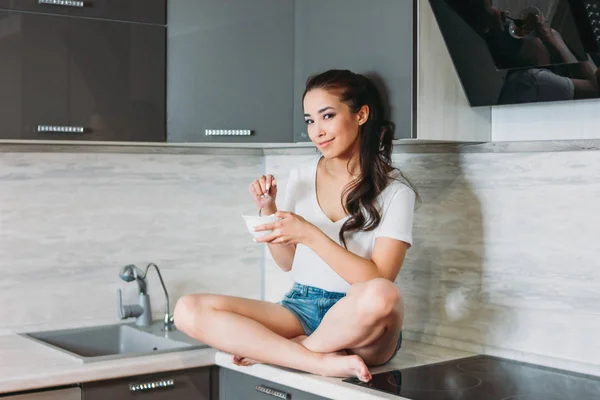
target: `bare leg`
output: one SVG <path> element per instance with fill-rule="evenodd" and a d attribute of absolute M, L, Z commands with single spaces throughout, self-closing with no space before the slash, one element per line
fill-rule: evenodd
<path fill-rule="evenodd" d="M 351 349 L 353 353 L 361 356 L 367 365 L 376 365 L 386 362 L 393 353 L 402 327 L 403 315 L 403 303 L 399 290 L 391 281 L 381 278 L 353 285 L 348 292 L 346 296 L 333 306 L 325 316 L 317 329 L 307 338 L 302 343 L 306 348 L 316 352 L 327 353 L 338 351 L 344 349 Z"/>
<path fill-rule="evenodd" d="M 371 376 L 362 359 L 356 355 L 343 356 L 322 354 L 311 351 L 302 345 L 286 338 L 300 336 L 303 331 L 301 325 L 294 315 L 282 306 L 272 303 L 234 297 L 202 294 L 185 296 L 178 301 L 175 310 L 175 322 L 178 328 L 190 336 L 220 350 L 260 362 L 282 366 L 321 375 L 341 377 L 355 376 L 364 381 L 370 380 Z M 284 337 L 277 333 L 285 333 Z"/>
<path fill-rule="evenodd" d="M 251 359 L 237 356 L 233 355 L 233 364 L 241 366 L 250 366 L 259 363 L 258 361 Z M 309 336 L 306 335 L 301 335 L 289 340 L 302 344 L 304 340 Z M 348 351 L 344 349 L 344 350 L 337 351 L 329 353 L 325 353 L 323 354 L 336 355 L 349 355 Z"/>
<path fill-rule="evenodd" d="M 235 365 L 244 366 L 250 366 L 259 363 L 259 362 L 255 360 L 234 355 L 233 358 L 233 362 Z M 301 343 L 309 336 L 305 335 L 301 335 L 290 339 L 289 340 L 299 343 Z"/>

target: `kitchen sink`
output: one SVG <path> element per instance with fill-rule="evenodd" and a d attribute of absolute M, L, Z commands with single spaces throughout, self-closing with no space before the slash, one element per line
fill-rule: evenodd
<path fill-rule="evenodd" d="M 61 351 L 79 359 L 84 363 L 170 352 L 203 348 L 209 347 L 207 345 L 194 339 L 179 331 L 162 331 L 162 321 L 156 321 L 151 326 L 141 327 L 134 324 L 117 324 L 71 329 L 23 333 L 20 335 Z"/>

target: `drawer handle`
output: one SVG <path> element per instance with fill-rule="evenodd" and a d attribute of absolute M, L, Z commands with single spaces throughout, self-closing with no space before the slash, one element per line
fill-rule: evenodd
<path fill-rule="evenodd" d="M 43 5 L 41 4 L 54 5 L 72 7 L 76 7 L 80 8 L 84 7 L 84 1 L 66 0 L 38 0 L 38 4 Z"/>
<path fill-rule="evenodd" d="M 174 379 L 163 379 L 158 381 L 142 383 L 138 384 L 129 384 L 129 392 L 138 392 L 154 390 L 158 389 L 171 388 L 175 386 Z"/>
<path fill-rule="evenodd" d="M 248 136 L 252 134 L 252 130 L 236 129 L 205 129 L 205 136 Z"/>
<path fill-rule="evenodd" d="M 256 385 L 256 390 L 262 393 L 281 399 L 287 400 L 291 400 L 291 394 L 290 394 L 267 387 L 263 385 Z"/>
<path fill-rule="evenodd" d="M 38 125 L 37 128 L 37 132 L 49 132 L 72 133 L 83 133 L 85 132 L 85 128 L 81 126 L 58 126 L 42 125 Z"/>

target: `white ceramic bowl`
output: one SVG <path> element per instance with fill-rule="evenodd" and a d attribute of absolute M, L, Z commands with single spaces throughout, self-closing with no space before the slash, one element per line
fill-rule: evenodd
<path fill-rule="evenodd" d="M 256 232 L 252 229 L 259 225 L 260 225 L 276 221 L 275 215 L 265 216 L 258 216 L 242 215 L 245 221 L 247 229 L 255 238 L 269 234 L 273 231 L 269 230 Z"/>

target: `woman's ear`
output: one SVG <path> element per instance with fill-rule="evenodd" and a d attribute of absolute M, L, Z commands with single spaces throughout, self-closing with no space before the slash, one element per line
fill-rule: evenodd
<path fill-rule="evenodd" d="M 357 114 L 358 118 L 358 122 L 359 126 L 362 125 L 367 122 L 369 115 L 369 106 L 367 105 L 363 105 Z"/>

